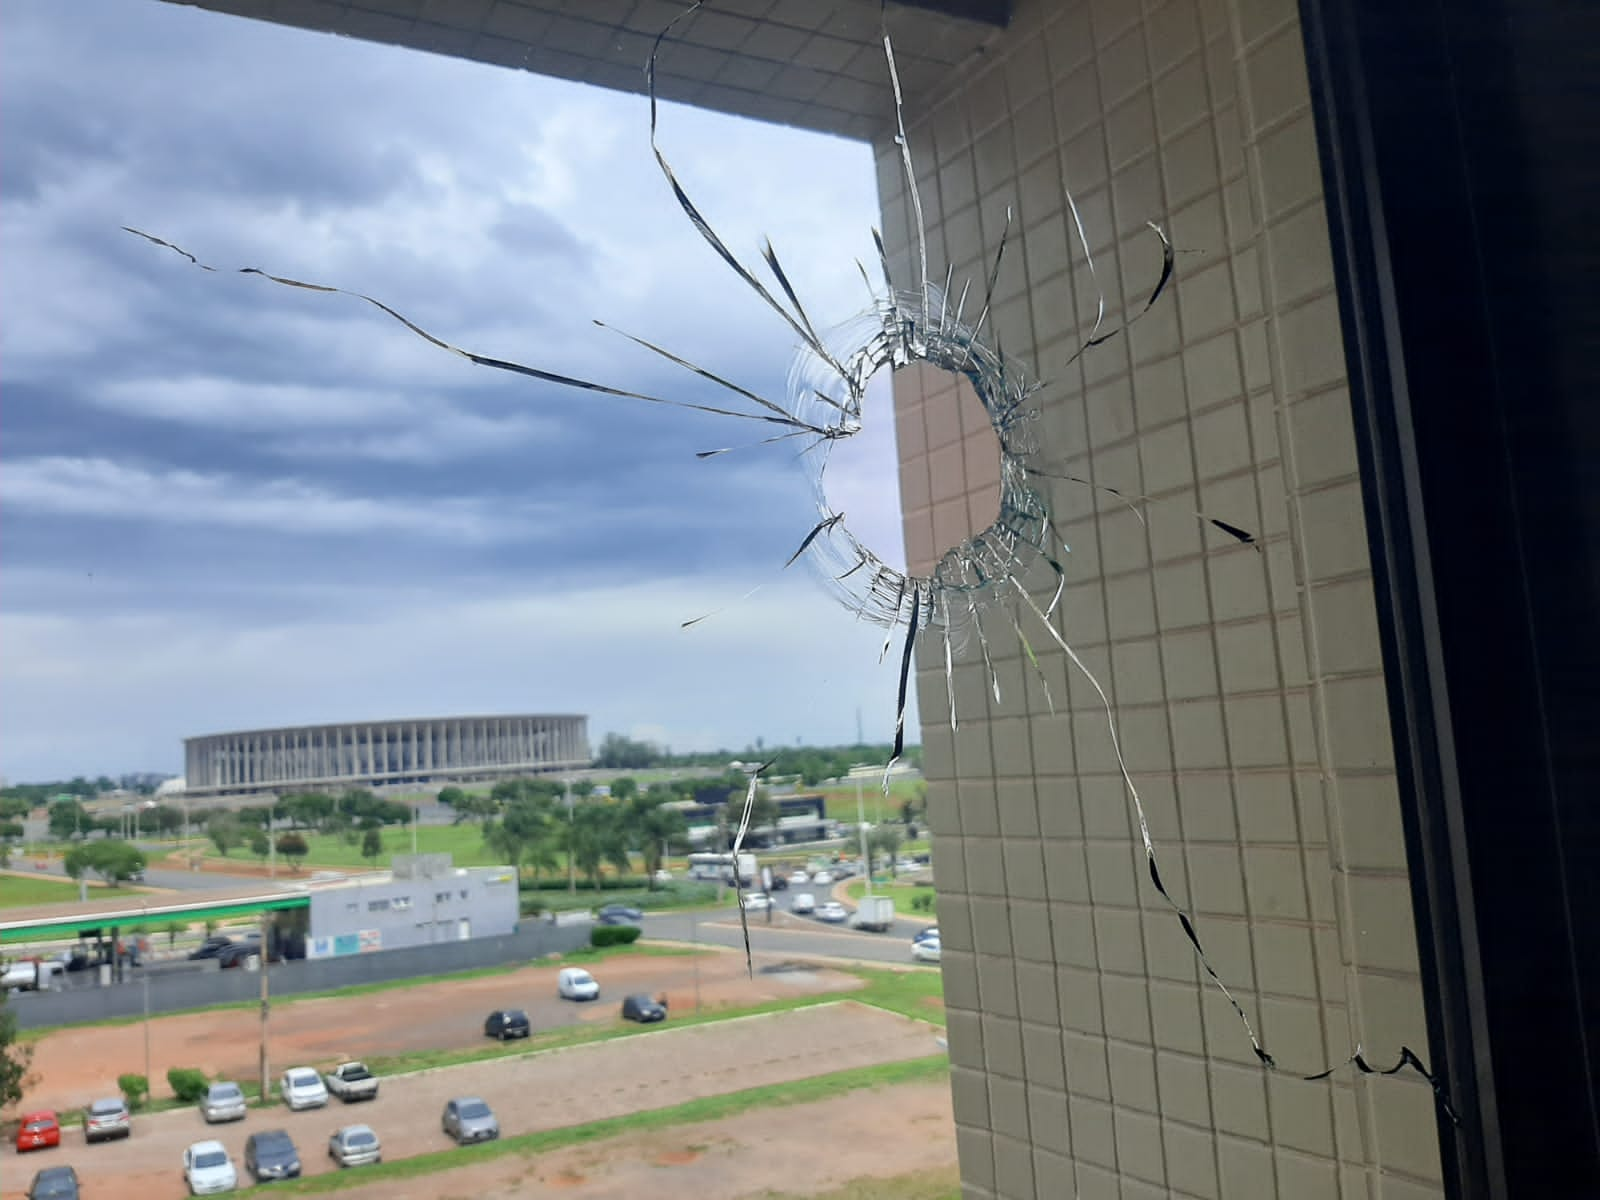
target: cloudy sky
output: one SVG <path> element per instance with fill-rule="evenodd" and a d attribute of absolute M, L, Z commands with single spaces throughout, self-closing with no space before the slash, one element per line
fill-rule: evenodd
<path fill-rule="evenodd" d="M 482 712 L 585 711 L 593 737 L 615 730 L 684 749 L 853 740 L 859 706 L 869 739 L 892 735 L 894 664 L 877 665 L 882 632 L 855 623 L 802 572 L 778 570 L 817 519 L 792 447 L 696 460 L 693 452 L 748 439 L 757 426 L 516 380 L 431 348 L 359 301 L 288 290 L 249 276 L 203 273 L 119 227 L 148 229 L 221 266 L 252 266 L 368 292 L 458 345 L 592 379 L 693 401 L 724 402 L 701 383 L 591 323 L 599 317 L 767 394 L 782 395 L 793 338 L 693 233 L 648 156 L 645 100 L 505 70 L 230 18 L 149 0 L 10 0 L 0 8 L 0 437 L 0 775 L 13 781 L 88 773 L 180 769 L 184 735 L 280 724 Z M 864 145 L 667 106 L 661 136 L 684 185 L 731 246 L 752 261 L 769 233 L 818 320 L 842 322 L 867 302 L 854 259 L 870 257 L 876 185 Z M 864 434 L 830 465 L 828 490 L 862 539 L 892 563 L 902 556 L 892 434 L 881 389 Z M 686 631 L 681 621 L 732 606 Z"/>

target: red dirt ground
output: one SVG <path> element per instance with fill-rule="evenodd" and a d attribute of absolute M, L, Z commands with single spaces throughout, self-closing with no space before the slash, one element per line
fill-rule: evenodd
<path fill-rule="evenodd" d="M 131 1139 L 86 1147 L 78 1130 L 67 1130 L 61 1148 L 20 1156 L 8 1147 L 0 1155 L 5 1198 L 18 1196 L 38 1167 L 71 1162 L 95 1200 L 174 1200 L 183 1193 L 180 1158 L 185 1144 L 212 1137 L 223 1141 L 238 1165 L 249 1132 L 282 1127 L 295 1140 L 308 1176 L 337 1170 L 326 1157 L 326 1140 L 341 1125 L 360 1121 L 378 1130 L 388 1160 L 452 1147 L 439 1128 L 439 1111 L 451 1096 L 480 1095 L 492 1105 L 507 1135 L 581 1124 L 737 1090 L 804 1079 L 819 1073 L 936 1054 L 935 1028 L 882 1010 L 844 1002 L 697 1026 L 663 1026 L 628 1038 L 431 1070 L 387 1079 L 377 1101 L 290 1114 L 283 1109 L 253 1110 L 243 1122 L 207 1127 L 192 1109 L 136 1117 Z M 836 1135 L 794 1138 L 797 1109 L 728 1119 L 751 1122 L 734 1134 L 682 1128 L 641 1136 L 640 1159 L 631 1152 L 615 1163 L 593 1144 L 542 1156 L 481 1163 L 484 1179 L 450 1173 L 374 1185 L 371 1195 L 514 1195 L 534 1176 L 575 1196 L 692 1195 L 731 1197 L 753 1187 L 827 1184 L 874 1172 L 902 1173 L 954 1152 L 947 1087 L 934 1086 L 916 1121 L 897 1106 L 884 1111 L 869 1093 L 839 1098 L 858 1115 L 853 1128 Z M 639 1189 L 639 1175 L 666 1170 L 684 1174 L 684 1190 Z M 762 1146 L 755 1159 L 734 1152 L 742 1139 Z M 472 1148 L 463 1148 L 462 1162 L 471 1164 Z M 886 1127 L 905 1135 L 885 1138 Z M 357 1011 L 359 998 L 343 1002 Z"/>
<path fill-rule="evenodd" d="M 536 1030 L 580 1023 L 615 1024 L 622 996 L 632 992 L 667 993 L 672 1012 L 687 1013 L 702 1009 L 740 1007 L 806 993 L 848 991 L 861 986 L 854 977 L 830 970 L 747 976 L 742 955 L 715 953 L 692 955 L 622 955 L 591 965 L 604 990 L 600 1002 L 578 1005 L 556 998 L 556 965 L 532 966 L 464 980 L 428 982 L 342 999 L 337 997 L 282 1001 L 273 1007 L 269 1031 L 270 1060 L 277 1072 L 290 1065 L 329 1066 L 341 1061 L 427 1050 L 482 1046 L 484 1016 L 498 1008 L 525 1008 Z M 53 1031 L 36 1042 L 32 1069 L 37 1079 L 25 1101 L 30 1108 L 78 1109 L 99 1096 L 116 1094 L 115 1080 L 120 1073 L 145 1073 L 145 1024 L 136 1021 L 127 1025 Z M 164 1080 L 169 1067 L 192 1067 L 215 1077 L 251 1080 L 258 1076 L 259 1010 L 250 1008 L 159 1017 L 150 1022 L 150 1073 L 156 1097 L 170 1096 Z"/>

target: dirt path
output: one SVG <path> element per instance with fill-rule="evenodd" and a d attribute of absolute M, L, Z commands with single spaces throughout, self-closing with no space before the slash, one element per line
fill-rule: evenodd
<path fill-rule="evenodd" d="M 697 994 L 702 1009 L 741 1007 L 804 993 L 843 992 L 861 986 L 855 977 L 829 970 L 747 975 L 742 954 L 724 952 L 693 955 L 623 955 L 593 963 L 592 971 L 604 990 L 598 1003 L 576 1004 L 556 998 L 557 966 L 533 966 L 457 981 L 424 982 L 354 997 L 296 1000 L 275 1006 L 270 1023 L 270 1060 L 277 1074 L 290 1065 L 330 1066 L 339 1061 L 426 1050 L 481 1046 L 484 1017 L 495 1008 L 524 1007 L 536 1031 L 578 1024 L 614 1024 L 622 997 L 630 992 L 667 993 L 672 1012 L 693 1013 Z M 29 1109 L 76 1109 L 103 1095 L 115 1095 L 119 1073 L 145 1073 L 144 1023 L 53 1031 L 37 1041 L 32 1065 L 37 1081 L 24 1100 Z M 152 1084 L 158 1097 L 170 1095 L 164 1080 L 169 1067 L 195 1067 L 216 1078 L 254 1079 L 258 1074 L 259 1011 L 249 1008 L 158 1017 L 149 1022 Z"/>
<path fill-rule="evenodd" d="M 943 1082 L 902 1085 L 789 1107 L 752 1110 L 735 1117 L 638 1135 L 629 1135 L 534 1157 L 514 1156 L 460 1167 L 446 1173 L 369 1185 L 340 1192 L 347 1200 L 519 1200 L 527 1195 L 553 1193 L 567 1200 L 635 1200 L 640 1196 L 714 1197 L 718 1200 L 756 1200 L 769 1194 L 815 1195 L 862 1178 L 886 1179 L 920 1170 L 956 1167 L 956 1149 L 949 1088 Z"/>
<path fill-rule="evenodd" d="M 845 1002 L 700 1026 L 664 1027 L 628 1038 L 422 1072 L 385 1080 L 380 1097 L 373 1103 L 293 1113 L 280 1108 L 252 1112 L 244 1122 L 207 1127 L 191 1109 L 138 1118 L 132 1139 L 87 1148 L 76 1131 L 67 1132 L 63 1148 L 20 1156 L 8 1147 L 0 1158 L 6 1196 L 20 1195 L 37 1167 L 70 1162 L 95 1200 L 156 1200 L 184 1195 L 180 1166 L 184 1146 L 215 1136 L 240 1164 L 245 1138 L 253 1131 L 282 1128 L 295 1140 L 308 1176 L 337 1170 L 326 1157 L 327 1138 L 341 1125 L 357 1122 L 373 1125 L 382 1139 L 386 1161 L 451 1147 L 439 1128 L 439 1114 L 447 1098 L 479 1094 L 494 1108 L 506 1135 L 580 1124 L 738 1090 L 808 1078 L 820 1073 L 937 1053 L 934 1028 L 875 1008 Z M 416 1195 L 436 1195 L 437 1180 Z"/>

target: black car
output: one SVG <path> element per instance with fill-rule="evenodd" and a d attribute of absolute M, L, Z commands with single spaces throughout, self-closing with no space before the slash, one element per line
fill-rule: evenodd
<path fill-rule="evenodd" d="M 607 925 L 637 925 L 642 922 L 643 914 L 640 909 L 622 904 L 609 904 L 598 910 L 596 916 L 598 924 Z"/>
<path fill-rule="evenodd" d="M 521 1010 L 499 1010 L 490 1014 L 484 1025 L 485 1036 L 497 1038 L 502 1041 L 513 1038 L 525 1038 L 531 1035 L 531 1026 L 526 1013 Z"/>
<path fill-rule="evenodd" d="M 640 993 L 627 996 L 622 1005 L 622 1015 L 624 1019 L 645 1023 L 664 1021 L 667 1015 L 667 1007 L 647 994 Z"/>
<path fill-rule="evenodd" d="M 56 1166 L 42 1169 L 35 1174 L 26 1194 L 28 1200 L 79 1200 L 80 1194 L 78 1178 L 72 1166 Z"/>
<path fill-rule="evenodd" d="M 187 956 L 188 960 L 193 961 L 208 959 L 217 957 L 225 950 L 234 945 L 232 939 L 222 935 L 214 935 L 206 938 L 204 942 Z"/>
<path fill-rule="evenodd" d="M 247 1138 L 244 1153 L 244 1167 L 252 1178 L 259 1182 L 277 1179 L 297 1178 L 301 1173 L 301 1160 L 289 1135 L 283 1129 L 254 1133 Z"/>

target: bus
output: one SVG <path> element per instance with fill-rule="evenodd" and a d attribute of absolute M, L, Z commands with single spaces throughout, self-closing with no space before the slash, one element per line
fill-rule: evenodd
<path fill-rule="evenodd" d="M 699 852 L 688 855 L 688 874 L 691 879 L 714 880 L 722 879 L 731 884 L 734 880 L 734 855 L 725 853 Z M 736 857 L 740 884 L 747 887 L 758 879 L 758 868 L 755 854 L 741 853 Z"/>

